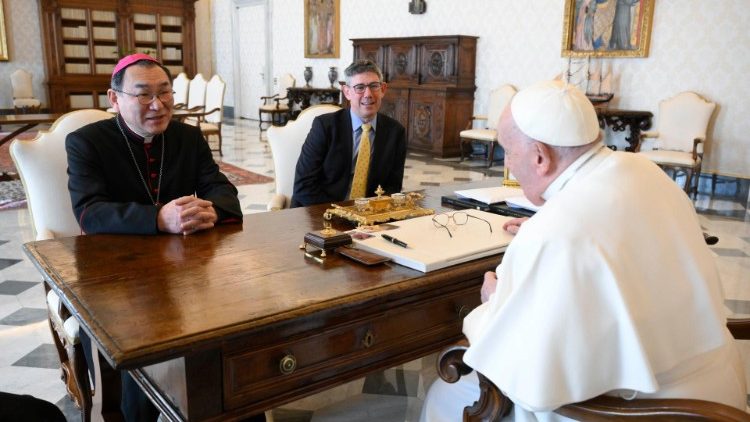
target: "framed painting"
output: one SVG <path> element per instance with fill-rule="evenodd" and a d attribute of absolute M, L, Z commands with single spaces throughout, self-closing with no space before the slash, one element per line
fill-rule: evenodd
<path fill-rule="evenodd" d="M 5 21 L 3 4 L 3 0 L 0 0 L 0 61 L 8 61 L 9 59 L 8 46 L 7 42 Z"/>
<path fill-rule="evenodd" d="M 306 58 L 338 58 L 340 55 L 339 51 L 340 25 L 340 0 L 304 0 L 304 19 L 305 33 L 304 38 Z"/>
<path fill-rule="evenodd" d="M 654 6 L 655 0 L 565 0 L 563 26 L 562 57 L 647 57 L 651 33 Z"/>

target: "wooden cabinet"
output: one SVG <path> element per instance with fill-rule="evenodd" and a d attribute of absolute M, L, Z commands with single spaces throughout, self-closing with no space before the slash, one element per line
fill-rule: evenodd
<path fill-rule="evenodd" d="M 106 93 L 110 83 L 111 73 L 119 58 L 133 52 L 143 52 L 157 57 L 175 76 L 184 70 L 190 78 L 195 74 L 196 64 L 195 50 L 194 5 L 195 0 L 39 0 L 40 5 L 50 104 L 51 111 L 56 113 L 85 108 L 109 108 Z"/>
<path fill-rule="evenodd" d="M 383 71 L 388 87 L 381 111 L 401 122 L 407 129 L 408 144 L 410 149 L 426 152 L 442 157 L 458 156 L 460 152 L 459 132 L 464 129 L 473 112 L 475 84 L 476 45 L 477 37 L 458 35 L 419 37 L 364 39 L 353 39 L 354 59 L 367 58 L 377 63 Z"/>

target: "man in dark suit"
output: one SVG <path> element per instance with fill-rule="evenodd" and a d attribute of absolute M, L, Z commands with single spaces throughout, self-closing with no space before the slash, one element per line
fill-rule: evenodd
<path fill-rule="evenodd" d="M 315 120 L 304 144 L 296 167 L 294 188 L 291 206 L 297 207 L 372 196 L 379 185 L 388 193 L 401 192 L 406 152 L 406 139 L 405 128 L 394 119 L 379 113 L 386 87 L 381 70 L 370 60 L 361 60 L 353 63 L 345 70 L 346 85 L 342 89 L 350 104 L 350 108 L 319 116 Z M 370 144 L 368 166 L 358 163 L 361 143 Z M 363 180 L 362 189 L 358 189 L 353 180 Z"/>

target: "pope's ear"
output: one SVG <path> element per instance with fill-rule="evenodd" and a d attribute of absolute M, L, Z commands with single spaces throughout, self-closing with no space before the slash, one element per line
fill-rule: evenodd
<path fill-rule="evenodd" d="M 542 176 L 547 176 L 550 172 L 554 171 L 553 161 L 554 155 L 550 146 L 540 142 L 534 142 L 533 146 L 534 162 L 537 175 Z"/>

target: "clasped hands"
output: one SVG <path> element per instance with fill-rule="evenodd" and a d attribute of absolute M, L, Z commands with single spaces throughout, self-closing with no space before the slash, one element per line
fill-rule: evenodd
<path fill-rule="evenodd" d="M 210 201 L 198 198 L 194 196 L 184 196 L 173 200 L 163 206 L 159 211 L 157 218 L 158 229 L 163 232 L 174 233 L 180 233 L 187 235 L 206 229 L 212 228 L 217 220 L 218 216 Z"/>
<path fill-rule="evenodd" d="M 496 289 L 498 281 L 496 273 L 493 271 L 487 271 L 484 276 L 484 281 L 480 292 L 482 304 L 483 303 L 487 302 Z M 521 226 L 529 217 L 523 217 L 521 218 L 515 218 L 508 221 L 503 225 L 503 229 L 512 234 L 517 234 L 517 233 Z"/>

